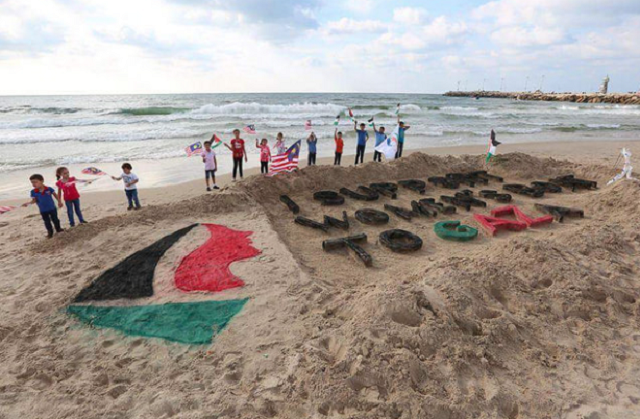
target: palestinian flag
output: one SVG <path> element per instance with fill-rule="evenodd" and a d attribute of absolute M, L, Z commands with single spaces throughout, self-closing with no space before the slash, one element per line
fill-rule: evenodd
<path fill-rule="evenodd" d="M 373 117 L 368 120 L 369 126 L 369 127 L 373 127 L 374 121 L 374 117 Z"/>
<path fill-rule="evenodd" d="M 497 153 L 497 146 L 501 144 L 501 143 L 496 140 L 496 134 L 494 130 L 492 129 L 491 131 L 489 148 L 486 159 L 486 163 L 488 163 L 493 156 Z"/>
<path fill-rule="evenodd" d="M 339 124 L 340 118 L 340 114 L 338 114 L 334 122 L 334 126 L 338 126 Z"/>
<path fill-rule="evenodd" d="M 400 103 L 398 103 L 395 111 L 395 115 L 399 116 L 400 114 Z"/>
<path fill-rule="evenodd" d="M 212 145 L 211 149 L 212 148 L 213 149 L 217 147 L 222 144 L 222 140 L 215 134 L 214 133 L 211 139 Z"/>
<path fill-rule="evenodd" d="M 355 122 L 354 115 L 351 108 L 348 108 L 348 114 L 350 118 L 351 122 Z"/>

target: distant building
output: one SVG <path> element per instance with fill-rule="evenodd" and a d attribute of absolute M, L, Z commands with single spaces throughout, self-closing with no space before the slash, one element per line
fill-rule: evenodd
<path fill-rule="evenodd" d="M 610 79 L 608 75 L 603 79 L 601 86 L 600 84 L 600 86 L 599 93 L 603 94 L 607 94 L 608 92 L 608 86 Z"/>

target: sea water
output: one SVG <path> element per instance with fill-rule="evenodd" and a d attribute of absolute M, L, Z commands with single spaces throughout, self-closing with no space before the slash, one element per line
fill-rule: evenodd
<path fill-rule="evenodd" d="M 243 132 L 251 164 L 258 162 L 254 138 L 268 138 L 272 146 L 276 134 L 282 131 L 288 145 L 309 135 L 304 126 L 306 120 L 311 120 L 313 130 L 319 138 L 318 151 L 320 156 L 332 155 L 334 148 L 333 138 L 335 117 L 342 114 L 339 129 L 345 132 L 345 154 L 355 149 L 353 125 L 343 113 L 349 106 L 360 123 L 373 117 L 377 125 L 393 129 L 396 123 L 396 104 L 401 103 L 400 116 L 410 126 L 405 143 L 405 149 L 444 146 L 486 144 L 491 128 L 498 132 L 498 139 L 513 142 L 528 142 L 573 139 L 602 141 L 633 138 L 640 127 L 640 106 L 551 102 L 531 102 L 497 99 L 450 98 L 438 95 L 370 94 L 203 94 L 47 96 L 0 97 L 0 200 L 23 195 L 31 172 L 42 172 L 51 180 L 54 167 L 64 165 L 79 169 L 86 166 L 95 166 L 119 174 L 118 167 L 124 161 L 137 162 L 148 174 L 140 173 L 142 186 L 159 186 L 200 177 L 202 167 L 198 158 L 187 159 L 184 148 L 193 142 L 209 140 L 214 132 L 225 141 L 231 140 L 231 130 L 253 124 L 258 132 L 254 136 Z M 229 150 L 220 146 L 217 150 L 221 172 L 228 171 Z M 90 189 L 106 189 L 120 187 L 108 181 Z M 306 145 L 303 141 L 302 159 L 306 154 Z"/>

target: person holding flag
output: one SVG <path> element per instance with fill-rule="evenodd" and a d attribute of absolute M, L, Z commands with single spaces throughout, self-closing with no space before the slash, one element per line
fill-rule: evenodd
<path fill-rule="evenodd" d="M 368 132 L 366 130 L 366 125 L 363 123 L 360 124 L 360 129 L 358 129 L 357 123 L 354 119 L 354 130 L 357 136 L 357 145 L 356 150 L 355 165 L 357 165 L 359 160 L 362 164 L 365 153 L 366 143 L 369 138 Z"/>
<path fill-rule="evenodd" d="M 387 140 L 387 136 L 385 133 L 385 127 L 381 126 L 377 130 L 375 124 L 372 117 L 372 125 L 375 135 L 375 146 L 373 158 L 373 161 L 381 162 L 382 153 L 377 150 L 377 149 L 383 142 Z"/>
<path fill-rule="evenodd" d="M 302 140 L 298 140 L 287 150 L 283 153 L 273 156 L 271 168 L 269 172 L 268 176 L 272 176 L 282 172 L 290 172 L 298 168 L 300 150 Z"/>
<path fill-rule="evenodd" d="M 278 132 L 276 139 L 275 149 L 276 153 L 277 154 L 281 154 L 285 153 L 287 149 L 284 140 L 282 132 Z"/>
<path fill-rule="evenodd" d="M 376 146 L 375 150 L 385 156 L 386 161 L 392 160 L 396 158 L 398 147 L 398 138 L 400 127 L 401 126 L 397 125 L 390 137 L 386 137 L 386 141 L 382 141 L 378 146 Z"/>
<path fill-rule="evenodd" d="M 311 132 L 311 133 L 307 139 L 308 149 L 309 147 L 308 162 L 308 166 L 316 165 L 317 143 L 318 140 L 314 132 Z"/>
<path fill-rule="evenodd" d="M 245 148 L 245 144 L 244 140 L 240 138 L 240 129 L 234 129 L 233 132 L 235 138 L 231 140 L 231 145 L 224 143 L 224 144 L 232 153 L 233 162 L 232 181 L 235 182 L 236 180 L 238 170 L 239 172 L 240 178 L 243 179 L 243 157 L 245 162 L 249 161 L 248 160 L 247 155 Z"/>
<path fill-rule="evenodd" d="M 497 152 L 497 146 L 501 144 L 501 143 L 496 140 L 496 134 L 494 130 L 492 128 L 490 136 L 489 148 L 486 157 L 485 164 L 488 164 L 490 160 Z"/>
<path fill-rule="evenodd" d="M 217 169 L 217 158 L 215 153 L 213 150 L 211 141 L 204 141 L 204 149 L 201 154 L 204 165 L 205 174 L 206 190 L 210 192 L 212 190 L 210 186 L 210 177 L 213 184 L 213 189 L 219 190 L 219 188 L 216 183 L 215 177 L 215 173 Z M 215 133 L 214 136 L 215 139 Z"/>

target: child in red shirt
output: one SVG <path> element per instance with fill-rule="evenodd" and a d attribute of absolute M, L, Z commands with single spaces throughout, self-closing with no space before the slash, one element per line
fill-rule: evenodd
<path fill-rule="evenodd" d="M 243 163 L 242 161 L 244 156 L 244 161 L 247 162 L 247 154 L 245 148 L 245 144 L 244 140 L 240 138 L 240 129 L 234 129 L 233 133 L 235 137 L 231 142 L 231 146 L 225 143 L 224 145 L 230 150 L 232 151 L 233 165 L 233 171 L 232 173 L 233 181 L 236 181 L 236 175 L 239 168 L 240 179 L 244 178 L 243 177 Z"/>
<path fill-rule="evenodd" d="M 336 127 L 334 134 L 334 138 L 336 145 L 334 164 L 335 165 L 340 165 L 341 163 L 341 157 L 343 152 L 344 142 L 344 141 L 342 137 L 342 132 L 339 132 Z"/>
<path fill-rule="evenodd" d="M 80 179 L 70 176 L 69 170 L 65 167 L 59 167 L 56 171 L 56 176 L 57 180 L 56 185 L 58 189 L 58 195 L 63 196 L 67 210 L 69 221 L 71 227 L 75 227 L 74 214 L 74 209 L 80 223 L 83 224 L 87 223 L 84 219 L 80 207 L 80 200 L 79 202 L 80 195 L 76 187 L 76 183 L 90 183 L 93 181 Z M 62 203 L 59 203 L 59 207 L 62 208 Z"/>
<path fill-rule="evenodd" d="M 261 171 L 262 174 L 268 174 L 268 164 L 271 159 L 271 154 L 270 149 L 268 145 L 268 140 L 265 138 L 261 140 L 259 145 L 258 140 L 256 137 L 256 148 L 260 149 L 260 153 Z"/>

